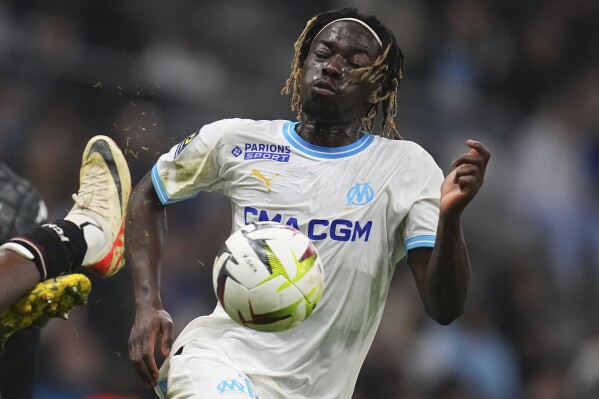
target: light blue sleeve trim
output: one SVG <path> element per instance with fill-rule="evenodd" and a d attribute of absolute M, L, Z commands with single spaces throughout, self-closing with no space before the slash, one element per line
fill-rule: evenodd
<path fill-rule="evenodd" d="M 432 248 L 435 244 L 436 236 L 434 235 L 421 235 L 412 237 L 406 241 L 406 251 L 416 248 L 421 247 L 428 247 Z"/>
<path fill-rule="evenodd" d="M 168 387 L 167 380 L 159 380 L 157 384 L 157 386 L 160 390 L 160 391 L 163 395 L 164 398 L 166 398 L 167 394 L 167 389 Z"/>
<path fill-rule="evenodd" d="M 162 204 L 162 205 L 166 205 L 171 204 L 178 202 L 195 197 L 197 193 L 191 196 L 175 200 L 170 199 L 158 172 L 157 165 L 154 165 L 152 169 L 151 176 L 152 182 L 155 189 L 158 197 Z"/>

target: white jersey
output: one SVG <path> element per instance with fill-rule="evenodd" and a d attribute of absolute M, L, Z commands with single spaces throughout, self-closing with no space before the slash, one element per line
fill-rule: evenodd
<path fill-rule="evenodd" d="M 411 248 L 434 245 L 439 209 L 440 188 L 443 174 L 430 155 L 417 144 L 403 140 L 390 140 L 365 133 L 356 143 L 337 148 L 319 147 L 305 141 L 294 131 L 295 123 L 281 120 L 267 121 L 228 119 L 207 125 L 162 156 L 152 170 L 152 180 L 161 201 L 166 204 L 193 197 L 200 191 L 219 191 L 229 198 L 232 206 L 233 230 L 253 221 L 271 220 L 294 226 L 307 235 L 317 248 L 325 270 L 325 291 L 313 314 L 298 326 L 285 332 L 258 332 L 234 323 L 218 304 L 212 315 L 200 317 L 191 322 L 176 340 L 173 350 L 195 340 L 217 347 L 258 385 L 263 385 L 283 398 L 308 399 L 351 398 L 360 369 L 378 328 L 395 265 Z"/>

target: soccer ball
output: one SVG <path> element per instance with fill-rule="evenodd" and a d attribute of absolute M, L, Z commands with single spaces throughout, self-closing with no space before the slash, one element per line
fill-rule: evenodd
<path fill-rule="evenodd" d="M 322 264 L 314 246 L 306 236 L 293 227 L 273 222 L 257 222 L 245 226 L 231 235 L 224 243 L 215 259 L 213 273 L 213 283 L 216 296 L 226 312 L 236 322 L 253 329 L 261 331 L 282 331 L 292 328 L 310 316 L 322 295 L 324 287 L 324 278 Z"/>

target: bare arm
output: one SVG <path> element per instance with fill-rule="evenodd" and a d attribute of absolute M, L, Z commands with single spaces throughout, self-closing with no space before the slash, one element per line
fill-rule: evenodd
<path fill-rule="evenodd" d="M 453 165 L 456 169 L 447 176 L 441 188 L 441 198 L 440 215 L 437 230 L 436 243 L 434 249 L 426 248 L 416 248 L 409 252 L 408 263 L 415 278 L 418 289 L 428 315 L 441 324 L 449 324 L 462 314 L 467 295 L 470 278 L 470 264 L 461 226 L 461 214 L 469 202 L 475 197 L 483 183 L 486 169 L 490 155 L 489 151 L 480 143 L 468 140 L 470 151 L 454 161 Z"/>
<path fill-rule="evenodd" d="M 161 336 L 161 351 L 164 356 L 168 356 L 172 343 L 172 321 L 169 314 L 164 311 L 160 296 L 160 264 L 164 246 L 166 233 L 166 213 L 165 208 L 160 202 L 151 181 L 149 172 L 140 182 L 132 192 L 128 209 L 125 240 L 126 256 L 126 261 L 131 271 L 133 278 L 136 308 L 135 321 L 132 328 L 129 340 L 129 351 L 130 359 L 137 371 L 148 387 L 157 385 L 158 369 L 154 356 L 154 349 L 157 339 Z"/>
<path fill-rule="evenodd" d="M 445 325 L 450 323 L 462 314 L 467 295 L 470 278 L 470 265 L 467 252 L 463 238 L 459 218 L 448 221 L 440 220 L 438 228 L 435 248 L 415 248 L 409 252 L 408 262 L 417 283 L 418 289 L 428 315 L 439 323 Z"/>

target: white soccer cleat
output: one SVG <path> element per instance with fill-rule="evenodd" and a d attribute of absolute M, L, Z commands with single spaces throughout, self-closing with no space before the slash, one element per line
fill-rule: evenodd
<path fill-rule="evenodd" d="M 108 277 L 119 271 L 124 265 L 124 226 L 127 206 L 131 190 L 131 175 L 124 156 L 115 142 L 107 136 L 94 136 L 88 143 L 83 154 L 80 172 L 80 186 L 77 194 L 73 194 L 74 206 L 65 219 L 91 218 L 98 224 L 88 223 L 79 224 L 85 234 L 86 224 L 90 224 L 102 230 L 104 236 L 103 245 L 96 249 L 91 250 L 88 243 L 88 252 L 84 260 L 83 265 L 93 272 L 104 277 Z"/>

